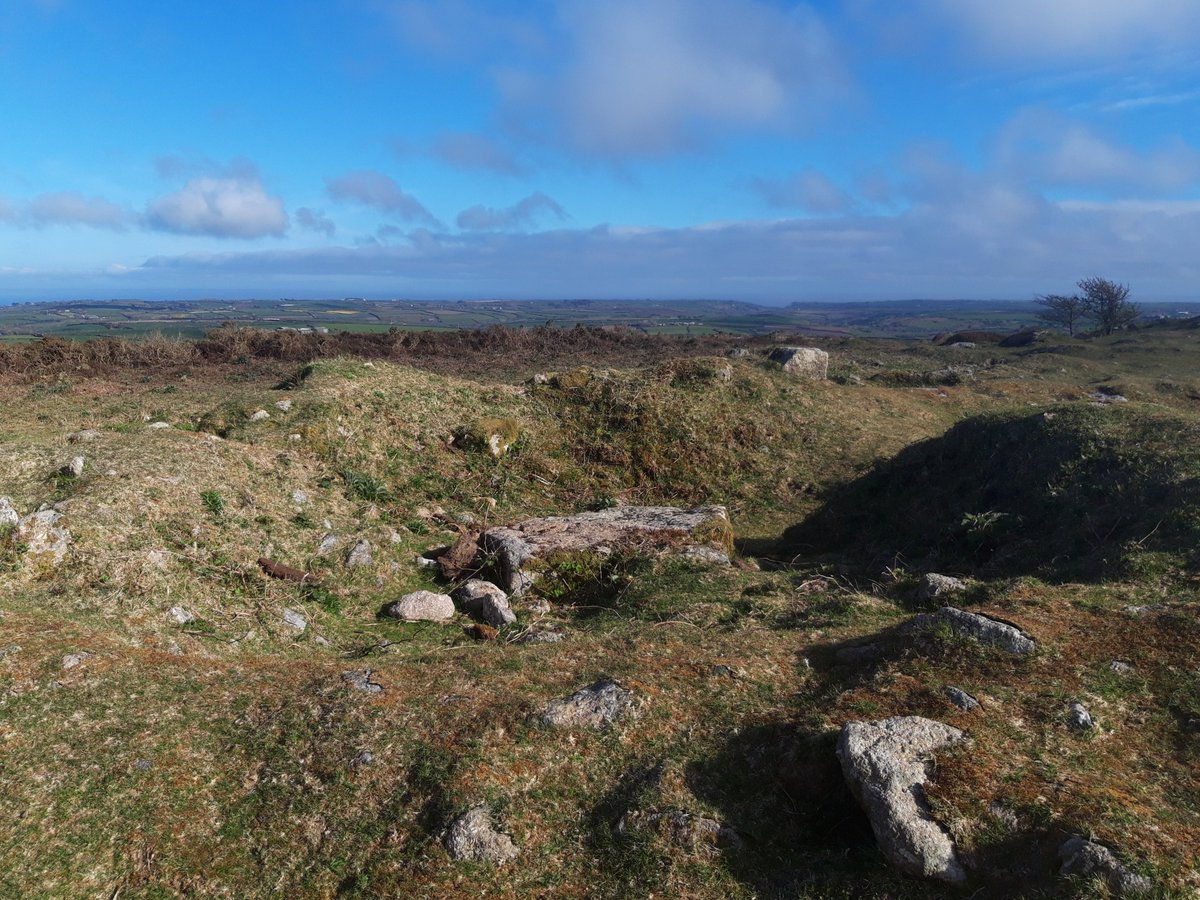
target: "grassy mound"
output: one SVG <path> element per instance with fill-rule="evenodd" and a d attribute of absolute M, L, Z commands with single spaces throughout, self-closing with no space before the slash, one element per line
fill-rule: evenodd
<path fill-rule="evenodd" d="M 785 533 L 785 541 L 801 554 L 840 553 L 862 564 L 887 565 L 898 559 L 907 564 L 992 574 L 1035 574 L 1058 578 L 1147 574 L 1196 566 L 1200 552 L 1200 425 L 1192 418 L 1172 413 L 1107 405 L 1072 405 L 1034 414 L 994 413 L 966 419 L 941 436 L 912 446 L 834 494 L 820 510 Z"/>

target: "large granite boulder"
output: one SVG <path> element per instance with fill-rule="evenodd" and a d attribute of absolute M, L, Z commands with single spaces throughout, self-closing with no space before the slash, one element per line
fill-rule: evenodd
<path fill-rule="evenodd" d="M 628 506 L 571 515 L 529 519 L 511 526 L 490 528 L 481 535 L 479 543 L 484 553 L 494 559 L 499 571 L 501 586 L 511 594 L 519 596 L 531 586 L 540 567 L 552 563 L 555 556 L 579 553 L 607 554 L 617 551 L 634 551 L 651 555 L 686 553 L 690 548 L 705 547 L 721 552 L 727 564 L 732 542 L 732 534 L 726 510 L 720 505 L 692 509 Z"/>
<path fill-rule="evenodd" d="M 907 716 L 868 722 L 850 722 L 843 727 L 837 749 L 843 772 L 852 792 L 865 809 L 880 849 L 891 863 L 906 873 L 960 884 L 967 878 L 950 835 L 932 816 L 923 791 L 933 753 L 966 740 L 964 734 L 956 728 L 921 717 Z"/>
<path fill-rule="evenodd" d="M 794 376 L 818 380 L 827 378 L 829 356 L 827 352 L 817 348 L 788 346 L 775 348 L 770 351 L 769 358 L 781 364 L 785 372 Z"/>

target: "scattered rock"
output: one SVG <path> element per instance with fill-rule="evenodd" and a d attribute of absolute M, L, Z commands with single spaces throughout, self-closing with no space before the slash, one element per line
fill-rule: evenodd
<path fill-rule="evenodd" d="M 1140 617 L 1148 613 L 1159 612 L 1168 608 L 1165 604 L 1154 604 L 1150 605 L 1128 605 L 1122 608 L 1126 614 L 1136 617 Z"/>
<path fill-rule="evenodd" d="M 168 551 L 161 549 L 152 549 L 146 552 L 146 561 L 148 566 L 159 571 L 165 571 L 169 568 L 171 560 L 171 555 Z"/>
<path fill-rule="evenodd" d="M 852 792 L 865 809 L 881 851 L 890 862 L 904 872 L 954 883 L 965 882 L 966 875 L 949 834 L 933 819 L 922 788 L 928 777 L 928 765 L 933 753 L 964 741 L 966 737 L 957 728 L 919 717 L 892 717 L 874 722 L 851 722 L 843 727 L 837 750 L 844 774 Z"/>
<path fill-rule="evenodd" d="M 1126 403 L 1128 401 L 1126 397 L 1118 393 L 1101 389 L 1087 394 L 1088 399 L 1094 403 L 1103 404 Z"/>
<path fill-rule="evenodd" d="M 743 347 L 735 347 L 727 351 L 725 355 L 730 358 L 744 358 L 750 356 L 750 351 Z"/>
<path fill-rule="evenodd" d="M 326 556 L 335 550 L 340 543 L 340 539 L 336 534 L 328 533 L 323 536 L 317 548 L 317 554 L 321 556 Z"/>
<path fill-rule="evenodd" d="M 611 552 L 620 549 L 635 550 L 640 553 L 677 553 L 691 546 L 706 546 L 722 550 L 727 564 L 731 540 L 731 532 L 725 507 L 713 506 L 691 509 L 627 506 L 571 515 L 530 519 L 509 527 L 495 527 L 484 532 L 478 541 L 484 554 L 494 556 L 500 568 L 502 585 L 512 596 L 520 596 L 532 585 L 535 575 L 530 564 L 558 554 Z"/>
<path fill-rule="evenodd" d="M 1094 721 L 1090 713 L 1083 704 L 1076 700 L 1072 700 L 1069 705 L 1068 716 L 1068 724 L 1072 729 L 1079 730 L 1089 730 L 1095 727 Z"/>
<path fill-rule="evenodd" d="M 827 377 L 829 354 L 817 348 L 797 347 L 779 347 L 771 350 L 769 356 L 770 360 L 780 363 L 786 373 L 799 377 L 822 380 Z"/>
<path fill-rule="evenodd" d="M 373 670 L 369 669 L 345 671 L 341 676 L 342 680 L 355 689 L 369 693 L 382 693 L 384 689 L 382 684 L 372 680 Z"/>
<path fill-rule="evenodd" d="M 264 409 L 259 409 L 249 416 L 249 422 L 258 422 L 266 420 L 270 418 L 270 414 Z"/>
<path fill-rule="evenodd" d="M 65 655 L 62 659 L 61 665 L 64 670 L 70 670 L 82 664 L 91 654 L 85 651 Z"/>
<path fill-rule="evenodd" d="M 179 606 L 174 606 L 169 609 L 167 613 L 170 618 L 180 625 L 186 625 L 194 622 L 196 617 L 188 610 Z"/>
<path fill-rule="evenodd" d="M 289 399 L 282 399 L 275 402 L 274 406 L 279 410 L 285 412 L 290 411 L 293 404 L 293 401 Z"/>
<path fill-rule="evenodd" d="M 712 675 L 719 677 L 734 679 L 739 679 L 744 677 L 744 673 L 739 669 L 723 664 L 718 664 L 711 667 L 710 671 Z"/>
<path fill-rule="evenodd" d="M 308 622 L 305 616 L 300 612 L 290 608 L 285 608 L 282 613 L 282 620 L 285 625 L 300 632 L 304 632 L 307 628 Z"/>
<path fill-rule="evenodd" d="M 302 506 L 308 503 L 309 499 L 307 493 L 302 490 L 294 490 L 291 495 L 291 500 L 294 505 L 298 506 Z"/>
<path fill-rule="evenodd" d="M 101 433 L 93 429 L 86 429 L 68 434 L 67 439 L 68 443 L 83 443 L 96 441 L 101 437 Z"/>
<path fill-rule="evenodd" d="M 976 343 L 968 341 L 958 341 L 947 345 L 949 348 L 956 349 L 973 349 L 977 347 Z"/>
<path fill-rule="evenodd" d="M 498 865 L 503 865 L 513 860 L 520 853 L 511 838 L 496 829 L 492 821 L 490 807 L 481 804 L 460 815 L 451 825 L 445 837 L 445 846 L 451 857 L 459 861 L 489 862 Z"/>
<path fill-rule="evenodd" d="M 918 600 L 929 600 L 964 590 L 968 587 L 965 582 L 959 579 L 935 573 L 927 573 L 921 577 L 917 592 Z"/>
<path fill-rule="evenodd" d="M 20 516 L 9 498 L 5 496 L 0 496 L 0 527 L 17 527 L 20 521 Z"/>
<path fill-rule="evenodd" d="M 979 708 L 980 705 L 977 699 L 959 688 L 951 686 L 944 686 L 943 693 L 951 703 L 962 711 L 969 712 Z"/>
<path fill-rule="evenodd" d="M 1134 667 L 1129 662 L 1118 660 L 1112 660 L 1108 666 L 1109 670 L 1120 675 L 1126 675 L 1130 674 L 1134 671 Z"/>
<path fill-rule="evenodd" d="M 1059 850 L 1059 857 L 1062 862 L 1060 873 L 1066 875 L 1076 875 L 1086 878 L 1099 878 L 1104 881 L 1109 891 L 1119 896 L 1137 895 L 1148 892 L 1153 886 L 1150 879 L 1132 872 L 1120 862 L 1110 849 L 1080 836 L 1073 836 L 1062 844 Z"/>
<path fill-rule="evenodd" d="M 351 759 L 350 763 L 351 767 L 359 767 L 373 764 L 375 760 L 374 756 L 370 751 L 364 750 Z"/>
<path fill-rule="evenodd" d="M 364 539 L 359 539 L 351 549 L 347 555 L 346 560 L 346 565 L 353 568 L 364 567 L 370 567 L 373 563 L 373 559 L 371 551 L 371 546 L 368 540 Z"/>
<path fill-rule="evenodd" d="M 415 557 L 415 561 L 419 568 L 437 568 L 440 562 L 436 559 L 432 559 L 424 556 L 419 555 Z"/>
<path fill-rule="evenodd" d="M 41 565 L 56 566 L 63 562 L 72 539 L 69 531 L 58 524 L 63 518 L 61 513 L 51 508 L 30 514 L 19 520 L 16 531 L 17 540 L 26 546 L 25 556 L 31 561 Z"/>
<path fill-rule="evenodd" d="M 941 625 L 946 625 L 958 636 L 968 637 L 1015 654 L 1025 654 L 1034 652 L 1037 646 L 1034 640 L 1015 626 L 981 614 L 967 612 L 953 607 L 943 607 L 935 612 L 918 615 L 910 626 L 916 630 L 928 630 Z"/>
<path fill-rule="evenodd" d="M 425 590 L 420 590 L 402 596 L 399 600 L 385 606 L 381 612 L 381 616 L 409 621 L 445 621 L 453 618 L 455 611 L 454 603 L 450 596 Z"/>
<path fill-rule="evenodd" d="M 59 473 L 65 477 L 78 478 L 83 474 L 86 463 L 85 456 L 75 456 L 66 464 L 60 468 Z"/>
<path fill-rule="evenodd" d="M 171 427 L 170 423 L 163 421 L 155 421 L 146 425 L 146 430 L 156 430 L 167 429 Z"/>
<path fill-rule="evenodd" d="M 694 545 L 684 549 L 680 555 L 684 559 L 720 566 L 728 566 L 732 564 L 728 553 L 713 547 Z"/>
<path fill-rule="evenodd" d="M 502 589 L 490 582 L 478 579 L 471 579 L 451 592 L 451 596 L 467 613 L 494 627 L 501 627 L 514 623 L 517 617 L 510 607 L 507 595 Z"/>
<path fill-rule="evenodd" d="M 613 724 L 620 716 L 633 711 L 633 694 L 614 680 L 605 678 L 575 692 L 569 697 L 551 702 L 542 715 L 542 721 L 550 726 L 564 728 L 579 726 L 597 729 Z"/>

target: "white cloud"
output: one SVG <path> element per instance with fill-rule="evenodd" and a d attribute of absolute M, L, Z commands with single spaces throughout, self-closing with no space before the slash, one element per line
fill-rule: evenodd
<path fill-rule="evenodd" d="M 832 182 L 822 173 L 810 167 L 782 180 L 756 179 L 752 184 L 771 207 L 797 209 L 816 214 L 842 214 L 850 211 L 854 203 L 848 194 Z"/>
<path fill-rule="evenodd" d="M 328 237 L 334 235 L 336 231 L 336 224 L 325 215 L 323 211 L 315 211 L 306 207 L 296 209 L 295 215 L 296 225 L 305 230 L 322 234 Z"/>
<path fill-rule="evenodd" d="M 1002 0 L 925 0 L 924 6 L 962 33 L 978 49 L 1004 57 L 1061 59 L 1065 57 L 1097 59 L 1163 49 L 1200 46 L 1200 5 L 1193 0 Z"/>
<path fill-rule="evenodd" d="M 601 4 L 574 0 L 563 4 L 563 19 L 568 33 L 569 59 L 563 72 L 541 80 L 538 97 L 558 119 L 563 138 L 583 151 L 606 157 L 663 155 L 686 149 L 722 129 L 785 129 L 797 126 L 844 88 L 842 68 L 829 35 L 817 17 L 799 6 L 791 11 L 757 0 L 611 0 Z"/>
<path fill-rule="evenodd" d="M 354 202 L 377 209 L 406 221 L 427 223 L 436 227 L 438 223 L 435 217 L 414 197 L 406 192 L 390 177 L 373 170 L 358 170 L 338 178 L 326 178 L 328 195 L 336 202 Z"/>
<path fill-rule="evenodd" d="M 1014 117 L 1000 131 L 995 150 L 996 165 L 1001 170 L 1034 184 L 1102 189 L 1120 193 L 1131 192 L 1173 193 L 1200 185 L 1200 150 L 1175 137 L 1150 150 L 1139 150 L 1103 135 L 1084 123 L 1057 113 L 1041 110 L 1027 110 Z"/>
<path fill-rule="evenodd" d="M 27 201 L 13 205 L 0 200 L 0 221 L 7 221 L 24 228 L 43 228 L 55 226 L 82 226 L 121 231 L 126 229 L 134 217 L 128 210 L 100 197 L 87 197 L 76 191 L 62 191 L 40 194 Z"/>
<path fill-rule="evenodd" d="M 543 213 L 560 220 L 568 218 L 567 214 L 557 202 L 542 192 L 536 192 L 520 201 L 512 207 L 497 209 L 477 205 L 465 210 L 458 215 L 456 223 L 460 229 L 474 231 L 486 231 L 516 229 L 532 224 Z"/>
<path fill-rule="evenodd" d="M 202 175 L 190 179 L 182 189 L 152 201 L 147 211 L 146 220 L 150 227 L 180 234 L 207 235 L 226 238 L 251 238 L 282 235 L 288 228 L 288 218 L 281 198 L 269 195 L 258 174 L 240 167 L 225 174 Z"/>

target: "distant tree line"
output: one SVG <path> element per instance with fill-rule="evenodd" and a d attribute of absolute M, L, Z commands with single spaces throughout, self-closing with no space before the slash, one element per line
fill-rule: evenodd
<path fill-rule="evenodd" d="M 1072 295 L 1047 294 L 1038 296 L 1034 301 L 1044 309 L 1038 313 L 1038 318 L 1049 324 L 1064 328 L 1073 336 L 1082 324 L 1089 321 L 1094 323 L 1096 334 L 1109 335 L 1130 325 L 1141 313 L 1139 306 L 1129 300 L 1130 287 L 1095 275 L 1081 280 L 1077 283 L 1080 293 Z"/>

